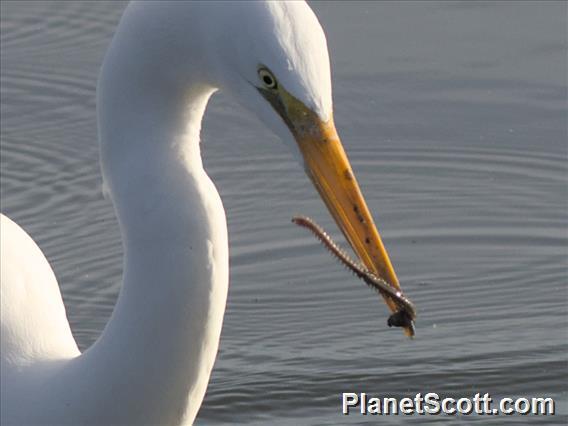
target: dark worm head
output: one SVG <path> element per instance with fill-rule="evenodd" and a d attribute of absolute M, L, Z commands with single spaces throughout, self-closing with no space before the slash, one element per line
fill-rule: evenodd
<path fill-rule="evenodd" d="M 401 309 L 391 315 L 388 319 L 387 323 L 389 327 L 409 327 L 409 328 L 413 326 L 413 321 L 411 316 L 406 309 Z"/>

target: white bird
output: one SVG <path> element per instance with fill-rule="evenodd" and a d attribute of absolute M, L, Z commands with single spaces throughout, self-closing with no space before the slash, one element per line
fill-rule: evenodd
<path fill-rule="evenodd" d="M 225 214 L 218 192 L 203 168 L 199 140 L 201 122 L 210 96 L 218 89 L 226 91 L 268 125 L 294 152 L 358 256 L 368 267 L 398 289 L 398 282 L 338 137 L 333 121 L 330 69 L 325 35 L 315 15 L 304 2 L 138 2 L 128 4 L 105 58 L 98 84 L 98 118 L 102 173 L 118 216 L 124 249 L 124 279 L 114 311 L 100 338 L 81 354 L 71 333 L 55 276 L 39 247 L 19 226 L 3 215 L 1 224 L 1 425 L 47 424 L 54 425 L 173 425 L 193 423 L 204 396 L 218 348 L 228 289 L 228 244 Z M 391 311 L 397 307 L 387 299 Z"/>

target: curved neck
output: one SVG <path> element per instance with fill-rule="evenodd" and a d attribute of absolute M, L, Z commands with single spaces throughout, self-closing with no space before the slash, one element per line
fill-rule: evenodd
<path fill-rule="evenodd" d="M 202 401 L 217 351 L 228 288 L 228 244 L 224 211 L 217 191 L 203 169 L 199 147 L 200 126 L 207 102 L 215 89 L 199 80 L 200 51 L 184 52 L 196 57 L 195 68 L 182 80 L 166 76 L 160 67 L 140 63 L 139 47 L 148 47 L 143 41 L 133 41 L 118 33 L 105 59 L 98 90 L 100 143 L 103 175 L 118 216 L 124 247 L 124 280 L 114 312 L 99 340 L 75 362 L 74 372 L 81 376 L 82 394 L 77 404 L 90 404 L 82 409 L 86 419 L 93 418 L 104 424 L 121 424 L 122 420 L 137 424 L 176 424 L 193 419 Z"/>

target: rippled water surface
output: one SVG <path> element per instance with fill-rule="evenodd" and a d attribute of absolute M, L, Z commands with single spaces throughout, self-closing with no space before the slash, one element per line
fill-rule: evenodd
<path fill-rule="evenodd" d="M 204 125 L 203 152 L 207 169 L 220 190 L 228 215 L 231 250 L 231 285 L 219 356 L 198 421 L 202 423 L 316 424 L 382 422 L 449 423 L 496 422 L 488 417 L 341 417 L 340 392 L 358 391 L 400 397 L 428 391 L 458 397 L 488 392 L 495 396 L 549 396 L 557 399 L 559 416 L 539 419 L 514 417 L 505 420 L 562 424 L 566 421 L 568 372 L 567 281 L 568 263 L 566 81 L 566 2 L 362 3 L 317 2 L 312 5 L 326 30 L 332 57 L 336 123 L 403 285 L 419 308 L 418 335 L 412 342 L 386 326 L 387 309 L 377 297 L 333 262 L 309 234 L 289 223 L 293 213 L 311 215 L 341 239 L 307 178 L 285 149 L 258 121 L 221 94 L 212 99 Z M 96 132 L 95 91 L 98 69 L 124 5 L 120 2 L 1 2 L 1 209 L 28 230 L 43 249 L 57 274 L 74 334 L 82 349 L 94 342 L 111 313 L 121 281 L 121 246 L 112 206 L 102 197 Z"/>

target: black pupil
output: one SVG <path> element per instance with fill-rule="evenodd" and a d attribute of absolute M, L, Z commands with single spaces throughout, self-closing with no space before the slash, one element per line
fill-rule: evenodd
<path fill-rule="evenodd" d="M 273 84 L 273 79 L 268 75 L 264 75 L 263 78 L 264 83 L 268 86 L 272 86 Z"/>

